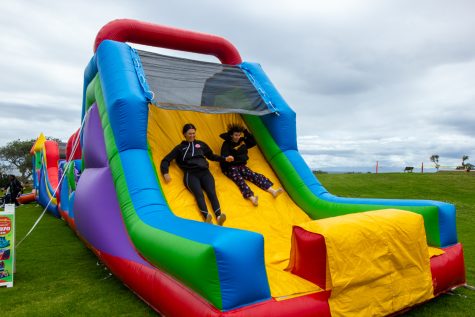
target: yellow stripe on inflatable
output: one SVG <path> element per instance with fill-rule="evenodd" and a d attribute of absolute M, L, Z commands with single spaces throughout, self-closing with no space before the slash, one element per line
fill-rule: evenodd
<path fill-rule="evenodd" d="M 280 299 L 289 298 L 299 295 L 320 291 L 319 287 L 312 283 L 284 270 L 288 265 L 291 244 L 292 226 L 311 220 L 291 199 L 285 192 L 276 199 L 268 193 L 248 182 L 251 188 L 259 198 L 259 207 L 253 206 L 250 201 L 243 198 L 237 186 L 222 173 L 218 162 L 210 162 L 210 170 L 216 181 L 216 188 L 222 211 L 227 215 L 226 227 L 238 228 L 261 233 L 265 240 L 265 254 L 266 268 L 272 296 Z M 171 183 L 165 185 L 159 170 L 161 159 L 183 140 L 182 128 L 185 123 L 193 123 L 197 128 L 196 137 L 208 144 L 215 153 L 220 154 L 220 150 L 223 140 L 218 136 L 225 131 L 228 123 L 244 123 L 240 115 L 234 114 L 207 114 L 185 111 L 164 110 L 151 105 L 149 114 L 148 131 L 148 139 L 154 163 L 166 198 L 171 209 L 175 215 L 192 220 L 202 221 L 197 205 L 192 195 L 185 187 L 183 181 L 183 173 L 174 162 L 170 167 Z M 249 150 L 250 159 L 248 165 L 254 171 L 264 174 L 274 183 L 276 188 L 281 187 L 279 180 L 259 149 L 255 147 Z M 209 211 L 211 204 L 208 202 Z"/>
<path fill-rule="evenodd" d="M 33 145 L 30 151 L 30 154 L 32 154 L 41 150 L 44 148 L 44 144 L 46 140 L 46 139 L 43 133 L 40 133 L 39 137 L 37 139 Z"/>
<path fill-rule="evenodd" d="M 434 247 L 430 247 L 429 245 L 429 254 L 430 258 L 440 255 L 441 255 L 445 253 L 446 252 L 442 250 L 442 249 Z"/>

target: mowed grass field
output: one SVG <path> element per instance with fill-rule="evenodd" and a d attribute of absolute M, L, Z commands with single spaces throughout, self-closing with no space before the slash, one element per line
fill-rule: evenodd
<path fill-rule="evenodd" d="M 17 271 L 13 288 L 0 288 L 1 313 L 6 316 L 153 316 L 157 314 L 137 297 L 105 268 L 97 263 L 97 258 L 85 246 L 63 221 L 46 214 L 34 231 L 17 249 Z M 453 173 L 419 174 L 321 174 L 317 176 L 324 186 L 335 195 L 350 197 L 403 198 L 440 200 L 455 204 L 457 208 L 457 223 L 459 239 L 464 245 L 467 276 L 469 284 L 475 284 L 475 228 L 475 173 Z M 443 295 L 405 313 L 402 316 L 475 316 L 475 291 L 464 289 L 457 289 L 454 295 Z M 17 210 L 17 241 L 23 237 L 41 213 L 42 208 L 36 204 L 22 205 Z"/>
<path fill-rule="evenodd" d="M 21 244 L 17 249 L 16 258 L 16 273 L 14 277 L 14 288 L 0 288 L 0 310 L 3 316 L 149 316 L 156 316 L 156 313 L 117 279 L 109 275 L 109 271 L 101 265 L 97 265 L 98 260 L 95 256 L 82 242 L 63 220 L 58 219 L 47 213 L 32 233 Z M 34 203 L 17 207 L 16 214 L 16 236 L 17 242 L 26 234 L 41 213 L 44 208 Z"/>

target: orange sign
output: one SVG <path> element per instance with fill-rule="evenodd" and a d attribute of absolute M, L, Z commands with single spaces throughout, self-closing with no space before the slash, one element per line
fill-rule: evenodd
<path fill-rule="evenodd" d="M 9 217 L 1 216 L 0 217 L 0 236 L 5 235 L 7 235 L 11 230 L 11 221 Z"/>

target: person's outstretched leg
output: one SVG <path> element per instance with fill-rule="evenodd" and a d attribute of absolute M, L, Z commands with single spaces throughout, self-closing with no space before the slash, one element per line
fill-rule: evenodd
<path fill-rule="evenodd" d="M 243 178 L 250 181 L 262 189 L 272 194 L 274 198 L 276 197 L 283 192 L 283 189 L 281 188 L 276 189 L 272 188 L 273 184 L 267 177 L 262 174 L 254 172 L 249 168 L 246 166 L 242 166 L 241 168 L 240 166 L 240 171 Z"/>
<path fill-rule="evenodd" d="M 240 166 L 240 171 L 243 178 L 250 181 L 262 189 L 266 190 L 272 187 L 274 185 L 273 184 L 268 178 L 261 174 L 255 172 L 246 166 L 242 166 L 241 168 Z"/>
<path fill-rule="evenodd" d="M 190 173 L 185 171 L 184 177 L 184 181 L 186 188 L 192 192 L 199 208 L 200 212 L 204 218 L 205 222 L 210 223 L 212 219 L 211 215 L 208 212 L 204 196 L 203 191 L 201 187 L 200 180 L 194 173 Z"/>
<path fill-rule="evenodd" d="M 200 174 L 200 179 L 201 185 L 208 197 L 210 201 L 215 215 L 217 219 L 218 225 L 222 225 L 226 219 L 226 215 L 221 212 L 220 204 L 217 197 L 215 186 L 215 182 L 214 178 L 209 170 L 207 170 Z"/>
<path fill-rule="evenodd" d="M 250 188 L 246 183 L 244 178 L 242 176 L 238 167 L 234 166 L 223 172 L 229 178 L 237 185 L 243 196 L 246 199 L 254 195 L 253 191 Z"/>

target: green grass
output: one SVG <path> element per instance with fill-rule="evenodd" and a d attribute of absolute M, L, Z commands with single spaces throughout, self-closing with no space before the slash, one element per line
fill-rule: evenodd
<path fill-rule="evenodd" d="M 2 316 L 156 316 L 153 310 L 140 300 L 126 287 L 118 279 L 109 276 L 109 271 L 102 266 L 97 265 L 97 258 L 82 242 L 68 226 L 65 222 L 46 214 L 31 235 L 17 248 L 16 261 L 16 271 L 13 288 L 0 288 L 0 297 Z M 19 206 L 16 211 L 16 236 L 17 242 L 25 235 L 42 211 L 40 206 L 33 204 Z"/>
<path fill-rule="evenodd" d="M 153 316 L 154 312 L 117 279 L 109 276 L 109 271 L 97 265 L 97 258 L 84 245 L 65 223 L 47 214 L 28 238 L 17 248 L 17 271 L 13 288 L 0 288 L 1 312 L 6 316 Z M 335 195 L 350 197 L 407 198 L 439 200 L 454 203 L 457 208 L 457 223 L 459 239 L 464 246 L 468 283 L 474 285 L 475 233 L 475 173 L 413 174 L 322 174 L 317 177 L 327 189 Z M 475 292 L 464 289 L 458 289 L 455 296 L 443 295 L 405 313 L 404 316 L 473 316 L 475 305 Z M 20 206 L 17 210 L 17 241 L 24 236 L 41 212 L 42 208 L 34 204 Z"/>
<path fill-rule="evenodd" d="M 318 178 L 328 191 L 335 195 L 343 197 L 382 198 L 427 199 L 448 202 L 456 205 L 457 212 L 457 229 L 459 241 L 463 244 L 468 285 L 475 285 L 475 173 L 449 172 L 431 174 L 408 173 L 374 174 L 317 174 Z M 468 316 L 475 316 L 475 292 L 464 288 L 460 288 L 455 291 L 455 296 L 443 295 L 436 298 L 427 303 L 416 307 L 407 312 L 402 316 L 449 316 L 453 317 Z"/>

